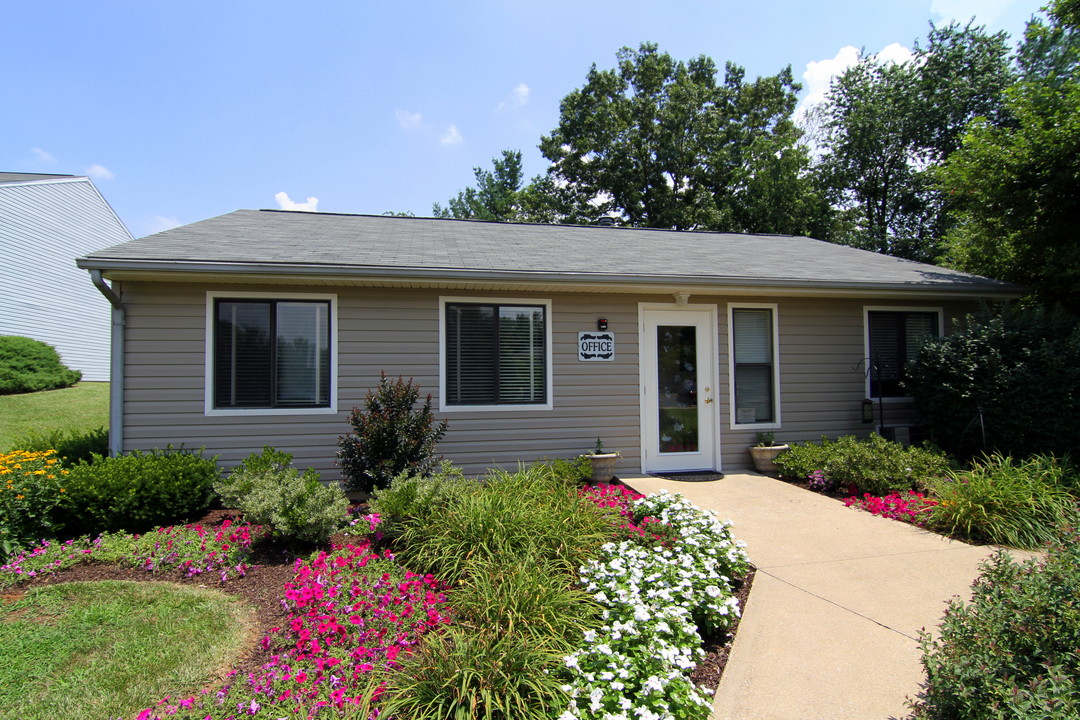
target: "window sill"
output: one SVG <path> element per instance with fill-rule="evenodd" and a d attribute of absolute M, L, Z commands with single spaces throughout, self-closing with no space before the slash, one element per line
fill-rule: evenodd
<path fill-rule="evenodd" d="M 440 405 L 439 411 L 444 413 L 469 412 L 495 412 L 548 411 L 553 410 L 553 403 L 547 403 L 545 404 L 501 405 L 452 405 L 446 406 Z"/>
<path fill-rule="evenodd" d="M 204 410 L 204 417 L 245 417 L 268 416 L 291 416 L 314 415 L 336 415 L 338 411 L 333 407 L 322 407 L 318 408 L 247 408 L 225 409 L 217 408 Z"/>

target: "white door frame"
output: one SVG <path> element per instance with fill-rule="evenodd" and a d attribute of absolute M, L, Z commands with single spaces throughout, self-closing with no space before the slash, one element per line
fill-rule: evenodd
<path fill-rule="evenodd" d="M 639 303 L 639 376 L 641 463 L 643 472 L 672 472 L 686 470 L 720 470 L 719 405 L 720 397 L 718 350 L 718 309 L 716 304 Z M 658 434 L 656 377 L 657 373 L 655 329 L 658 324 L 692 322 L 700 327 L 697 344 L 699 368 L 699 452 L 659 454 Z"/>

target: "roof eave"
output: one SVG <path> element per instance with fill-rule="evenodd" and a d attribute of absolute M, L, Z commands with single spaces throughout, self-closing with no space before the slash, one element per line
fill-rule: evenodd
<path fill-rule="evenodd" d="M 300 263 L 230 263 L 191 261 L 135 260 L 116 258 L 80 258 L 76 261 L 79 268 L 102 270 L 108 277 L 111 272 L 171 275 L 180 273 L 211 278 L 231 275 L 265 279 L 269 284 L 280 278 L 339 278 L 441 283 L 452 281 L 479 283 L 512 283 L 580 286 L 586 284 L 600 288 L 626 287 L 691 289 L 742 288 L 753 290 L 802 290 L 808 294 L 816 292 L 890 292 L 940 294 L 958 297 L 987 297 L 1016 298 L 1025 294 L 1026 288 L 996 281 L 901 283 L 865 281 L 835 281 L 734 276 L 698 275 L 627 274 L 446 268 L 367 266 Z"/>

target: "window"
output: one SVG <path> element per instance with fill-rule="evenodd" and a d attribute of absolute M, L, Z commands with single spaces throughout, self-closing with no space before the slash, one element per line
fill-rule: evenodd
<path fill-rule="evenodd" d="M 443 301 L 443 350 L 442 397 L 444 407 L 463 406 L 522 406 L 549 405 L 549 370 L 550 358 L 548 317 L 549 305 L 506 302 L 471 302 Z"/>
<path fill-rule="evenodd" d="M 778 424 L 777 395 L 777 384 L 775 306 L 756 306 L 730 307 L 730 337 L 732 377 L 733 416 L 732 421 L 734 425 Z"/>
<path fill-rule="evenodd" d="M 868 365 L 869 397 L 906 397 L 908 393 L 902 388 L 907 363 L 913 360 L 919 349 L 928 339 L 939 335 L 939 311 L 923 311 L 867 310 Z"/>
<path fill-rule="evenodd" d="M 266 299 L 219 297 L 213 299 L 213 330 L 212 409 L 328 408 L 332 405 L 331 358 L 331 304 L 330 300 Z"/>

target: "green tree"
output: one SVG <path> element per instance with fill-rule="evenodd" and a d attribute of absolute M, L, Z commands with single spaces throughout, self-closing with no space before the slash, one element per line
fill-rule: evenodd
<path fill-rule="evenodd" d="M 437 202 L 433 204 L 433 213 L 435 217 L 507 222 L 555 222 L 560 218 L 555 208 L 555 188 L 544 176 L 537 177 L 528 185 L 524 185 L 521 151 L 508 149 L 502 151 L 501 158 L 493 158 L 493 169 L 489 171 L 479 167 L 474 168 L 476 184 L 461 191 L 443 207 Z"/>
<path fill-rule="evenodd" d="M 1073 312 L 1080 311 L 1080 197 L 1076 191 L 1080 180 L 1080 68 L 1077 51 L 1080 32 L 1075 23 L 1076 1 L 1051 5 L 1048 22 L 1031 22 L 1019 55 L 1023 77 L 1006 92 L 1005 107 L 1010 121 L 1000 125 L 981 119 L 971 125 L 959 150 L 951 155 L 939 174 L 942 186 L 954 204 L 956 225 L 947 236 L 946 262 L 957 268 L 1027 285 L 1042 302 L 1062 304 Z"/>
<path fill-rule="evenodd" d="M 561 100 L 559 126 L 541 139 L 540 150 L 552 164 L 549 173 L 562 217 L 586 222 L 614 214 L 631 226 L 683 229 L 805 233 L 822 205 L 806 198 L 814 189 L 807 173 L 809 155 L 791 118 L 800 86 L 793 81 L 790 67 L 773 76 L 746 82 L 744 69 L 728 62 L 722 83 L 717 83 L 717 67 L 704 55 L 678 62 L 652 44 L 644 43 L 636 50 L 624 48 L 617 53 L 618 67 L 606 71 L 591 67 L 584 85 Z"/>
<path fill-rule="evenodd" d="M 1002 122 L 1003 91 L 1013 81 L 1006 33 L 987 34 L 984 28 L 954 24 L 942 28 L 932 27 L 925 46 L 917 44 L 911 61 L 899 64 L 886 62 L 875 56 L 865 56 L 836 79 L 824 104 L 817 109 L 822 156 L 816 171 L 839 215 L 841 231 L 829 239 L 886 254 L 922 261 L 934 261 L 941 252 L 940 239 L 948 221 L 947 198 L 940 193 L 931 171 L 958 147 L 965 128 L 976 116 L 994 123 Z"/>

